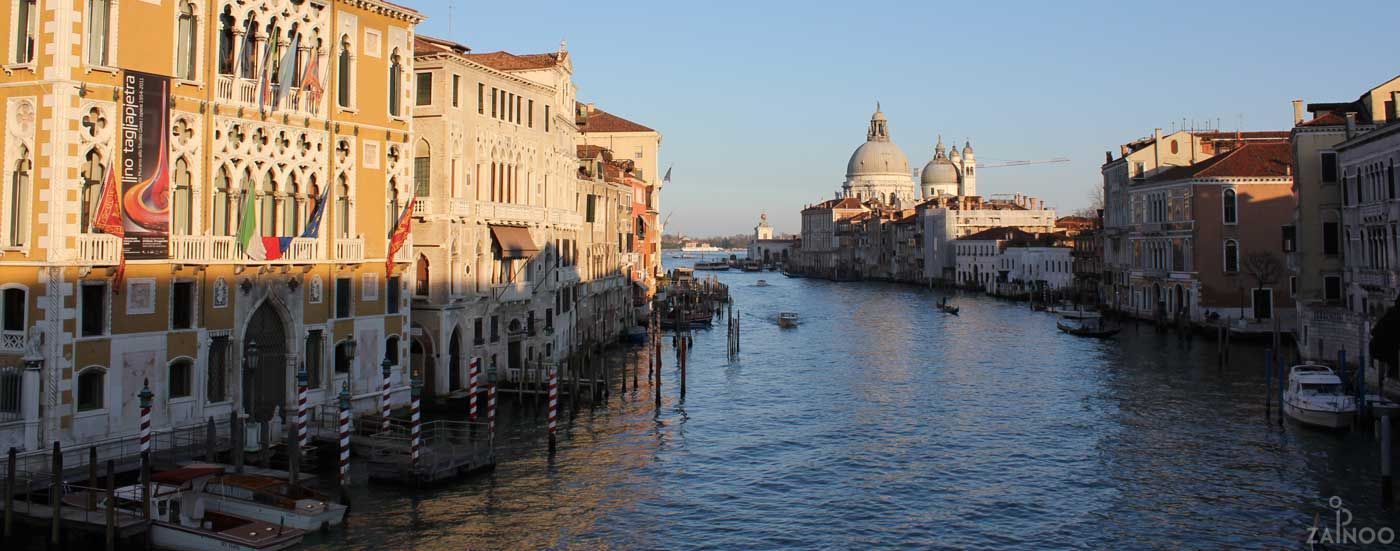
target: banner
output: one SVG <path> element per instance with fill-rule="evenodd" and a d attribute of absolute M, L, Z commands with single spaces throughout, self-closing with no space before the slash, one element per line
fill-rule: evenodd
<path fill-rule="evenodd" d="M 170 94 L 168 77 L 126 70 L 122 78 L 121 149 L 120 176 L 124 234 L 122 251 L 127 259 L 165 259 L 169 257 L 170 195 L 170 177 L 168 169 Z"/>

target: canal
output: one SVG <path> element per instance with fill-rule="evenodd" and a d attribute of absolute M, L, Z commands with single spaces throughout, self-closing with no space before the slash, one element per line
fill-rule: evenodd
<path fill-rule="evenodd" d="M 1217 370 L 1213 341 L 1184 342 L 1131 327 L 1108 341 L 1082 339 L 1058 333 L 1054 317 L 1015 303 L 968 295 L 955 297 L 961 316 L 938 313 L 935 292 L 897 285 L 836 283 L 733 270 L 717 276 L 731 287 L 743 320 L 741 361 L 727 364 L 724 322 L 696 334 L 685 401 L 678 400 L 674 356 L 667 338 L 663 409 L 657 414 L 648 388 L 614 392 L 610 405 L 561 413 L 559 450 L 552 459 L 545 451 L 542 406 L 517 409 L 506 399 L 502 460 L 494 473 L 427 491 L 358 485 L 347 527 L 307 539 L 312 549 L 615 547 L 736 549 L 904 547 L 1005 548 L 1137 548 L 1300 547 L 1316 514 L 1330 524 L 1329 496 L 1338 496 L 1354 516 L 1351 526 L 1396 527 L 1396 517 L 1379 506 L 1379 450 L 1368 432 L 1325 433 L 1265 419 L 1262 347 L 1236 346 L 1230 367 Z M 774 322 L 779 311 L 800 312 L 801 326 L 782 330 Z M 632 351 L 613 358 L 620 365 L 640 366 L 645 385 L 645 358 Z"/>

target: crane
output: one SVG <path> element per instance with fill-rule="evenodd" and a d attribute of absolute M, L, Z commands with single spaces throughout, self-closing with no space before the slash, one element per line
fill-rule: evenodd
<path fill-rule="evenodd" d="M 1071 160 L 1066 157 L 1055 157 L 1055 158 L 1036 160 L 1021 160 L 1005 161 L 990 163 L 979 163 L 974 166 L 977 168 L 990 168 L 1033 165 L 1044 164 L 1052 164 L 1069 162 Z"/>

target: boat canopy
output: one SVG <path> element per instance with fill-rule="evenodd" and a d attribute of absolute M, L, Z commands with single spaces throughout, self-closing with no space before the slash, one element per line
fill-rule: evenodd
<path fill-rule="evenodd" d="M 156 473 L 151 476 L 152 482 L 176 485 L 180 485 L 199 478 L 210 476 L 220 475 L 224 473 L 224 467 L 206 466 L 199 467 L 185 467 L 173 470 Z"/>

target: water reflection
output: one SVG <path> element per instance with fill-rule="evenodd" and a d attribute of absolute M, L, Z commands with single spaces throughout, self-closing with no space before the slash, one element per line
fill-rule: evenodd
<path fill-rule="evenodd" d="M 720 276 L 733 286 L 744 328 L 741 361 L 726 362 L 724 321 L 696 336 L 685 402 L 678 400 L 678 373 L 668 339 L 664 347 L 663 406 L 655 410 L 643 353 L 616 356 L 614 392 L 606 407 L 563 410 L 558 454 L 545 453 L 543 402 L 502 400 L 503 459 L 495 473 L 422 493 L 378 485 L 358 488 L 348 529 L 317 537 L 313 547 L 338 548 L 840 548 L 890 545 L 972 547 L 1296 547 L 1329 495 L 1341 495 L 1360 523 L 1383 527 L 1396 521 L 1378 507 L 1378 452 L 1369 434 L 1327 434 L 1265 420 L 1262 350 L 1241 345 L 1232 351 L 1233 366 L 1217 370 L 1213 345 L 1128 329 L 1110 341 L 1080 339 L 1057 332 L 1053 317 L 1010 302 L 957 295 L 961 316 L 948 316 L 932 307 L 942 293 L 891 285 L 831 283 L 734 272 Z M 773 319 L 778 311 L 797 311 L 803 323 L 796 329 L 779 329 Z M 641 370 L 641 389 L 620 391 L 623 367 Z M 770 286 L 752 286 L 762 276 Z"/>

